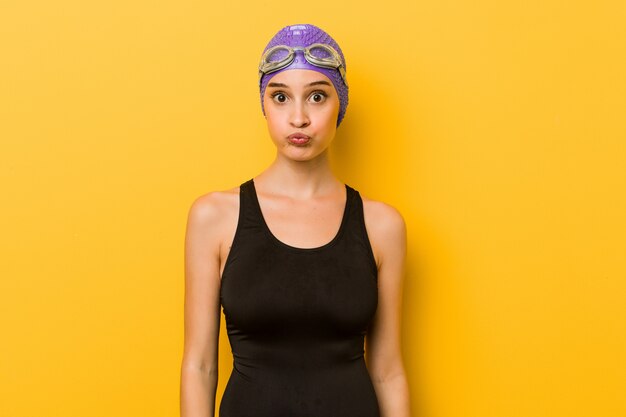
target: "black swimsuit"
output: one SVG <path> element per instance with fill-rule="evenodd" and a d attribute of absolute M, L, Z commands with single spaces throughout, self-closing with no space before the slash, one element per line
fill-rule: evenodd
<path fill-rule="evenodd" d="M 222 276 L 221 301 L 226 319 L 228 335 L 234 359 L 233 368 L 220 405 L 220 417 L 379 417 L 377 398 L 364 359 L 364 337 L 377 308 L 377 268 L 365 227 L 362 201 L 358 192 L 346 185 L 347 200 L 340 228 L 333 240 L 318 248 L 297 248 L 281 242 L 271 233 L 262 215 L 253 180 L 241 184 L 239 218 L 236 233 Z"/>

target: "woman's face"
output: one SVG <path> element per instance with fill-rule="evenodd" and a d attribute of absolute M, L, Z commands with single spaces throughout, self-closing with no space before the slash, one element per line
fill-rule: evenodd
<path fill-rule="evenodd" d="M 314 159 L 327 150 L 335 135 L 340 104 L 338 95 L 329 78 L 317 71 L 301 69 L 293 69 L 284 71 L 272 77 L 264 93 L 264 104 L 265 114 L 270 135 L 277 148 L 279 154 L 293 160 L 305 161 Z"/>

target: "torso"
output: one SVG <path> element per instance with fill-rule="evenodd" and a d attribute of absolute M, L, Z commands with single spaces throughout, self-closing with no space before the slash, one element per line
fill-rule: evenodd
<path fill-rule="evenodd" d="M 295 209 L 286 217 L 291 227 L 280 229 L 294 234 L 279 236 L 274 234 L 262 210 L 262 203 L 255 190 L 254 182 L 249 181 L 242 185 L 234 239 L 221 276 L 220 298 L 233 355 L 233 369 L 220 404 L 220 417 L 333 417 L 379 417 L 377 398 L 364 359 L 364 339 L 377 309 L 378 297 L 378 271 L 363 220 L 362 200 L 356 190 L 344 185 L 343 197 L 339 200 L 341 211 L 339 218 L 311 221 L 303 229 L 313 232 L 314 226 L 331 232 L 327 237 L 315 230 L 316 239 L 297 239 L 296 235 L 305 234 L 297 220 L 302 213 Z M 338 203 L 329 197 L 326 207 L 328 216 L 334 212 Z M 291 236 L 308 247 L 287 240 Z M 318 213 L 324 210 L 319 206 L 313 212 Z M 337 225 L 322 225 L 321 221 Z"/>

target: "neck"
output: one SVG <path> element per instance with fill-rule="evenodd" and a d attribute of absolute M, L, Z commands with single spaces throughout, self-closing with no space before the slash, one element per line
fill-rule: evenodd
<path fill-rule="evenodd" d="M 344 186 L 335 176 L 330 166 L 327 149 L 315 159 L 307 161 L 296 161 L 285 158 L 277 153 L 276 159 L 268 168 L 255 178 L 255 184 L 260 184 L 265 191 L 274 194 L 288 195 L 294 198 L 301 199 L 309 198 L 317 195 L 331 193 Z"/>

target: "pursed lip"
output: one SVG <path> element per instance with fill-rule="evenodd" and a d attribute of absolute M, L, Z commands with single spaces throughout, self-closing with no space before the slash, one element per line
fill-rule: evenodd
<path fill-rule="evenodd" d="M 292 145 L 298 147 L 307 147 L 311 140 L 311 137 L 305 134 L 301 133 L 293 133 L 287 137 L 288 142 Z"/>
<path fill-rule="evenodd" d="M 302 133 L 294 133 L 288 136 L 289 139 L 296 139 L 300 140 L 305 139 L 310 139 L 310 136 L 306 135 Z"/>

